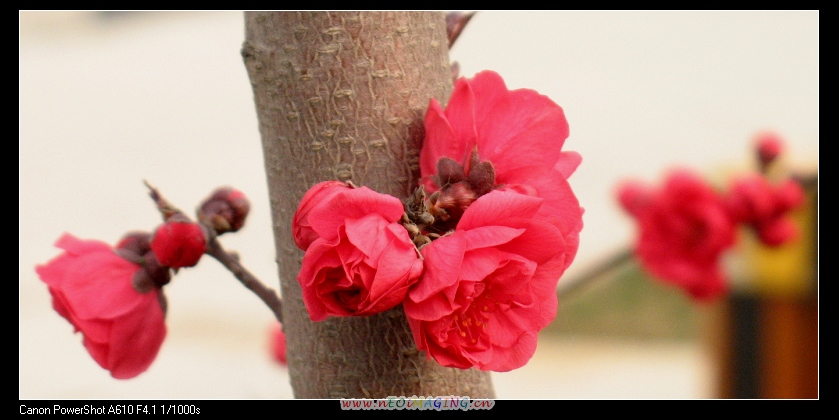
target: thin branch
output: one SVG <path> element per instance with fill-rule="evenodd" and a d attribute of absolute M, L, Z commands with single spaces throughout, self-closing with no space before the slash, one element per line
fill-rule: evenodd
<path fill-rule="evenodd" d="M 630 249 L 625 249 L 611 255 L 589 270 L 579 275 L 561 283 L 558 289 L 558 294 L 560 298 L 566 298 L 598 280 L 604 278 L 604 276 L 617 270 L 624 269 L 636 264 L 633 251 Z"/>
<path fill-rule="evenodd" d="M 460 35 L 462 31 L 476 12 L 465 13 L 457 11 L 458 12 L 451 12 L 446 15 L 447 32 L 448 42 L 448 47 L 451 48 Z"/>
<path fill-rule="evenodd" d="M 278 321 L 282 322 L 282 302 L 276 291 L 266 286 L 260 281 L 244 267 L 240 263 L 238 257 L 233 253 L 225 251 L 222 247 L 217 238 L 213 237 L 209 242 L 205 253 L 213 257 L 221 263 L 247 288 L 257 295 L 272 311 Z"/>
<path fill-rule="evenodd" d="M 143 180 L 144 185 L 149 189 L 149 195 L 154 201 L 163 218 L 165 222 L 168 218 L 175 214 L 179 213 L 183 214 L 183 212 L 174 206 L 160 194 L 157 188 L 153 186 L 145 180 Z"/>
<path fill-rule="evenodd" d="M 282 322 L 282 302 L 276 291 L 266 286 L 240 263 L 236 253 L 225 251 L 217 239 L 217 234 L 212 226 L 203 225 L 209 233 L 209 239 L 205 253 L 213 257 L 221 263 L 247 288 L 259 297 L 272 311 L 278 321 Z M 149 193 L 163 217 L 164 221 L 176 213 L 184 214 L 161 195 L 159 190 L 144 180 L 143 182 L 150 191 Z"/>

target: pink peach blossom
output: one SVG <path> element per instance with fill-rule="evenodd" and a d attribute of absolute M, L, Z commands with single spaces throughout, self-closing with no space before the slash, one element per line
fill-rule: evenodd
<path fill-rule="evenodd" d="M 626 210 L 636 218 L 639 231 L 634 251 L 645 269 L 662 281 L 681 287 L 691 296 L 699 300 L 710 300 L 726 292 L 728 287 L 726 277 L 720 266 L 721 254 L 735 243 L 735 221 L 730 217 L 720 196 L 701 177 L 686 170 L 677 170 L 668 175 L 663 186 L 657 189 L 636 181 L 627 182 L 618 188 L 619 200 Z"/>
<path fill-rule="evenodd" d="M 143 268 L 121 257 L 106 243 L 94 240 L 82 240 L 65 233 L 55 244 L 65 252 L 45 264 L 37 266 L 36 270 L 42 281 L 46 283 L 53 298 L 53 308 L 83 334 L 83 344 L 95 361 L 118 379 L 132 378 L 147 370 L 156 357 L 166 335 L 166 331 L 159 287 L 142 294 L 135 288 L 133 278 Z"/>
<path fill-rule="evenodd" d="M 242 192 L 231 187 L 221 187 L 213 191 L 210 196 L 203 201 L 198 210 L 198 220 L 204 225 L 213 227 L 216 233 L 220 235 L 228 232 L 235 232 L 239 230 L 243 227 L 250 210 L 250 203 L 246 196 Z"/>
<path fill-rule="evenodd" d="M 538 332 L 552 321 L 557 311 L 556 286 L 571 251 L 560 231 L 553 224 L 537 215 L 544 199 L 506 191 L 492 191 L 476 200 L 465 212 L 455 231 L 434 241 L 421 250 L 426 265 L 421 280 L 412 288 L 403 304 L 418 348 L 442 365 L 464 369 L 474 367 L 482 370 L 507 371 L 523 366 L 535 353 Z"/>
<path fill-rule="evenodd" d="M 311 242 L 306 250 L 298 277 L 302 289 L 303 299 L 312 320 L 321 321 L 330 316 L 362 316 L 371 315 L 393 308 L 403 300 L 408 290 L 419 278 L 423 265 L 405 228 L 398 223 L 404 211 L 402 204 L 397 198 L 375 192 L 365 187 L 356 188 L 332 187 L 338 192 L 321 192 L 327 197 L 314 205 L 312 202 L 302 203 L 300 210 L 307 212 L 307 217 L 293 220 L 306 220 L 317 239 Z M 299 231 L 296 223 L 292 230 Z"/>
<path fill-rule="evenodd" d="M 562 147 L 570 131 L 562 108 L 549 98 L 531 89 L 508 90 L 502 78 L 495 72 L 484 70 L 471 79 L 461 78 L 457 80 L 450 100 L 444 110 L 437 100 L 432 99 L 425 117 L 426 136 L 420 156 L 421 183 L 429 193 L 439 192 L 443 199 L 457 191 L 458 207 L 452 209 L 455 213 L 455 221 L 469 203 L 492 189 L 502 189 L 543 198 L 545 203 L 539 209 L 539 215 L 555 222 L 567 243 L 566 267 L 573 261 L 579 242 L 579 233 L 582 228 L 582 209 L 567 180 L 581 162 L 581 156 L 575 152 L 563 151 Z M 474 194 L 463 194 L 464 187 L 451 186 L 458 183 L 467 185 Z M 451 159 L 445 166 L 439 166 L 447 159 Z M 446 174 L 439 173 L 440 168 L 446 169 Z M 473 174 L 477 170 L 482 171 L 478 177 Z"/>

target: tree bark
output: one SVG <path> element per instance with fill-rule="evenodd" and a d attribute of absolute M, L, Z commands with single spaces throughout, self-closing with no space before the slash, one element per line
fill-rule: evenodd
<path fill-rule="evenodd" d="M 472 398 L 494 398 L 489 372 L 444 368 L 417 350 L 401 306 L 371 317 L 333 318 L 315 324 L 309 319 L 296 278 L 304 253 L 294 246 L 290 221 L 305 191 L 320 181 L 339 179 L 404 199 L 417 187 L 419 150 L 423 137 L 423 116 L 431 97 L 446 103 L 452 88 L 444 13 L 424 12 L 246 12 L 246 38 L 242 52 L 253 88 L 263 146 L 283 299 L 283 316 L 288 348 L 288 360 L 291 382 L 296 398 L 381 398 L 389 396 L 468 396 Z"/>

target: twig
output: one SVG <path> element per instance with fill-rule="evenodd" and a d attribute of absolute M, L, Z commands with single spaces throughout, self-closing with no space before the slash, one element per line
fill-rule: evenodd
<path fill-rule="evenodd" d="M 144 185 L 149 189 L 149 195 L 154 201 L 158 209 L 161 213 L 165 222 L 168 218 L 175 214 L 179 213 L 183 214 L 184 213 L 167 201 L 159 192 L 156 187 L 153 186 L 145 180 L 143 180 Z"/>
<path fill-rule="evenodd" d="M 282 322 L 282 302 L 276 291 L 266 286 L 240 263 L 235 253 L 225 251 L 217 239 L 217 234 L 212 226 L 204 226 L 209 233 L 209 239 L 205 253 L 213 257 L 223 265 L 247 288 L 257 295 L 272 311 L 278 321 Z M 162 214 L 164 221 L 175 214 L 184 214 L 164 198 L 156 188 L 144 180 L 144 184 L 150 190 L 149 194 Z"/>
<path fill-rule="evenodd" d="M 447 32 L 448 42 L 448 47 L 451 48 L 460 35 L 462 31 L 476 12 L 462 13 L 464 12 L 451 12 L 446 15 Z"/>
<path fill-rule="evenodd" d="M 566 298 L 608 274 L 616 270 L 628 267 L 636 263 L 632 249 L 624 249 L 610 256 L 588 271 L 581 274 L 567 281 L 562 282 L 558 290 L 558 294 L 560 298 Z"/>
<path fill-rule="evenodd" d="M 211 256 L 217 260 L 223 265 L 247 288 L 257 295 L 272 311 L 278 321 L 282 322 L 282 301 L 274 290 L 266 286 L 245 268 L 241 264 L 235 254 L 225 251 L 222 247 L 217 238 L 213 237 L 209 242 L 205 253 Z"/>

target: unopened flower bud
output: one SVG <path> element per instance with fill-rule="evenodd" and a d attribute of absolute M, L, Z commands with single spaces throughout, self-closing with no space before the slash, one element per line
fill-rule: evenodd
<path fill-rule="evenodd" d="M 494 167 L 490 161 L 481 161 L 471 167 L 468 176 L 468 182 L 472 190 L 474 191 L 476 198 L 488 193 L 494 188 L 496 179 Z"/>
<path fill-rule="evenodd" d="M 228 187 L 221 187 L 216 190 L 203 202 L 198 211 L 198 218 L 203 224 L 213 227 L 217 234 L 222 234 L 228 232 L 235 232 L 241 229 L 249 212 L 250 204 L 247 198 L 241 191 Z"/>
<path fill-rule="evenodd" d="M 205 252 L 207 241 L 207 234 L 202 226 L 188 220 L 184 215 L 176 214 L 157 229 L 151 242 L 151 248 L 160 264 L 171 268 L 189 267 L 194 266 Z"/>
<path fill-rule="evenodd" d="M 764 168 L 774 161 L 781 153 L 784 147 L 783 141 L 777 134 L 769 132 L 758 134 L 755 141 L 755 147 L 761 167 Z"/>
<path fill-rule="evenodd" d="M 441 188 L 465 180 L 466 176 L 464 173 L 464 167 L 452 159 L 447 157 L 442 157 L 437 164 L 437 171 L 436 179 L 437 183 Z"/>

